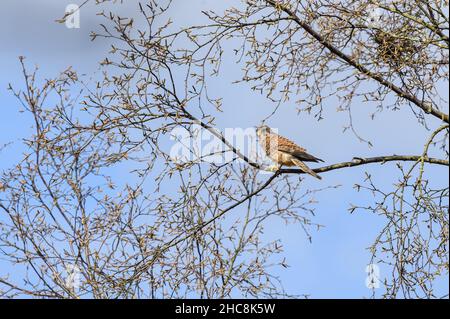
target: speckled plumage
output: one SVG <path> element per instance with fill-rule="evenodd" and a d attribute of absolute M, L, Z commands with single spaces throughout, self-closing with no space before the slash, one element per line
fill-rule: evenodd
<path fill-rule="evenodd" d="M 309 168 L 304 162 L 317 162 L 324 161 L 307 153 L 307 150 L 299 146 L 290 140 L 271 131 L 269 127 L 265 126 L 257 128 L 257 134 L 259 141 L 267 156 L 280 166 L 296 166 L 305 172 L 319 179 L 322 178 Z"/>

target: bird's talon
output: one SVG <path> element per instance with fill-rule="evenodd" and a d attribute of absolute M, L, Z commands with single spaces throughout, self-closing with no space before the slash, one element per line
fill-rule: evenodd
<path fill-rule="evenodd" d="M 271 172 L 275 172 L 279 170 L 279 167 L 276 165 L 273 165 L 269 166 L 266 170 Z"/>

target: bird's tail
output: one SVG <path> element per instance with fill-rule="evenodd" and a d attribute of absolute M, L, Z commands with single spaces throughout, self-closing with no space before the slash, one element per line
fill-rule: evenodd
<path fill-rule="evenodd" d="M 291 161 L 303 171 L 308 174 L 317 178 L 320 180 L 323 178 L 320 176 L 312 170 L 305 164 L 301 161 L 295 158 Z"/>

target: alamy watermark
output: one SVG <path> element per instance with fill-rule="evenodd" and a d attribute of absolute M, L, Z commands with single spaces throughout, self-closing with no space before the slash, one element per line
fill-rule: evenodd
<path fill-rule="evenodd" d="M 66 276 L 65 283 L 66 287 L 74 292 L 80 288 L 81 280 L 81 272 L 78 266 L 74 265 L 67 265 L 66 268 L 67 278 Z"/>
<path fill-rule="evenodd" d="M 368 274 L 365 281 L 366 287 L 369 289 L 376 289 L 380 287 L 380 269 L 378 265 L 376 264 L 370 264 L 366 266 L 366 273 L 368 273 Z"/>
<path fill-rule="evenodd" d="M 66 6 L 64 18 L 64 22 L 67 28 L 72 29 L 76 29 L 80 28 L 80 7 L 76 4 L 70 4 Z"/>
<path fill-rule="evenodd" d="M 223 132 L 223 138 L 227 141 L 228 145 L 223 142 L 218 136 L 220 134 L 215 135 L 210 131 L 201 127 L 200 125 L 194 125 L 188 130 L 178 127 L 171 132 L 170 139 L 175 142 L 170 149 L 170 156 L 173 162 L 180 164 L 195 162 L 204 162 L 218 164 L 228 163 L 237 160 L 242 161 L 243 159 L 236 155 L 232 148 L 233 148 L 252 162 L 257 163 L 263 166 L 267 166 L 272 163 L 267 157 L 260 145 L 256 133 L 255 128 L 251 127 L 245 128 L 225 128 Z M 277 133 L 276 128 L 270 131 Z"/>

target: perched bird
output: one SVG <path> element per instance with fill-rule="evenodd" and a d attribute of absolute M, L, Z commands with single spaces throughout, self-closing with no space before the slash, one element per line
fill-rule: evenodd
<path fill-rule="evenodd" d="M 272 132 L 268 126 L 264 125 L 257 128 L 256 132 L 258 137 L 259 142 L 264 150 L 267 156 L 277 163 L 279 168 L 284 165 L 287 166 L 298 166 L 302 171 L 315 177 L 321 179 L 319 175 L 310 169 L 304 162 L 322 162 L 324 161 L 307 153 L 306 149 L 303 148 L 286 138 Z"/>

